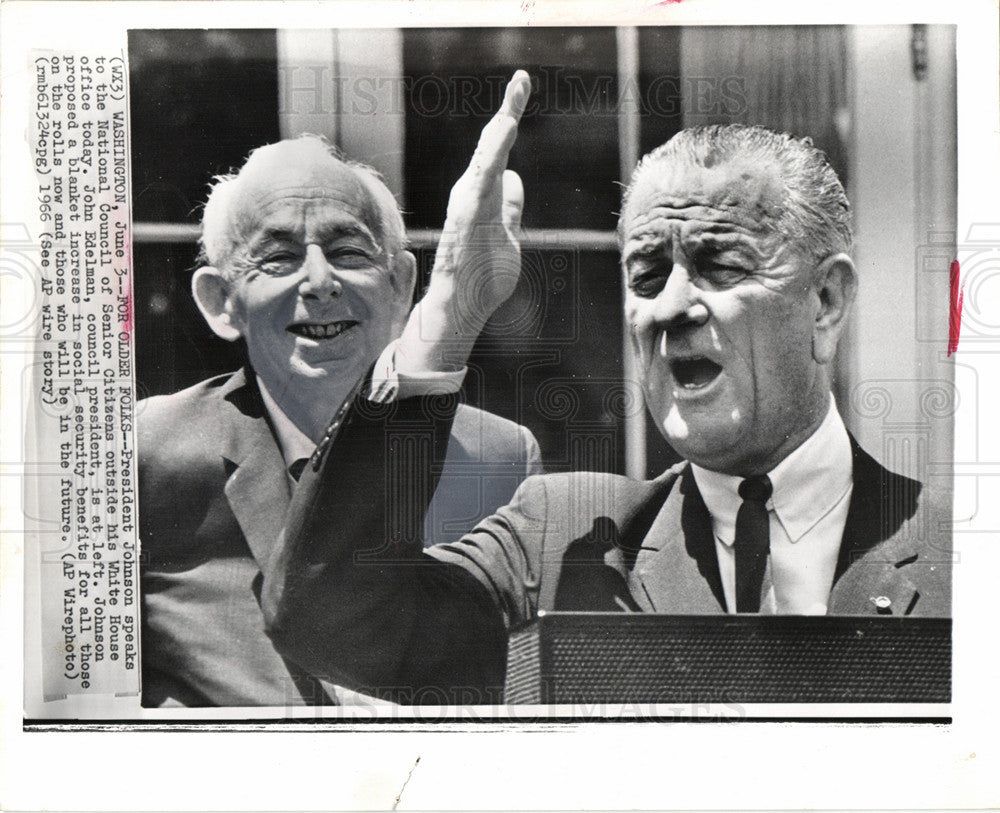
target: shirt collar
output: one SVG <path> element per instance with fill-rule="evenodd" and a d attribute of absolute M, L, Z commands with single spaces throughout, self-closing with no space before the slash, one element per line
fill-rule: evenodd
<path fill-rule="evenodd" d="M 852 485 L 852 457 L 849 437 L 831 394 L 828 412 L 818 429 L 768 474 L 774 491 L 766 506 L 775 512 L 791 542 L 796 542 L 833 509 Z M 731 545 L 734 541 L 736 516 L 741 503 L 737 490 L 742 478 L 710 471 L 691 463 L 695 481 L 712 518 L 716 534 L 724 544 Z"/>
<path fill-rule="evenodd" d="M 278 442 L 286 467 L 290 466 L 297 460 L 310 457 L 317 445 L 295 425 L 280 408 L 270 394 L 261 378 L 257 375 L 256 380 Z"/>

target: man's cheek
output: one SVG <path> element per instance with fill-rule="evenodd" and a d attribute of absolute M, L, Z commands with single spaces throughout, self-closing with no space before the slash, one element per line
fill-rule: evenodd
<path fill-rule="evenodd" d="M 624 314 L 628 332 L 631 338 L 634 348 L 646 358 L 652 350 L 653 338 L 655 330 L 651 319 L 646 316 L 640 308 L 626 308 Z"/>

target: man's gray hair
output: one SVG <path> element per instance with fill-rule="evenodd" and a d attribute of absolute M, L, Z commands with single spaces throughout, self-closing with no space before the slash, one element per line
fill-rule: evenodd
<path fill-rule="evenodd" d="M 274 145 L 267 145 L 252 150 L 239 170 L 214 177 L 203 211 L 199 249 L 198 265 L 211 265 L 223 271 L 237 245 L 230 218 L 233 202 L 241 173 L 257 151 Z M 369 165 L 345 159 L 335 145 L 330 144 L 323 136 L 304 134 L 288 141 L 302 143 L 302 147 L 316 149 L 352 170 L 357 179 L 372 198 L 379 211 L 381 248 L 390 256 L 406 247 L 405 225 L 398 203 L 378 171 Z"/>
<path fill-rule="evenodd" d="M 822 150 L 815 147 L 810 138 L 798 138 L 757 126 L 730 124 L 692 127 L 679 132 L 668 141 L 648 154 L 639 162 L 625 191 L 618 231 L 623 234 L 631 196 L 639 181 L 665 163 L 684 161 L 708 168 L 735 158 L 774 163 L 785 185 L 785 198 L 776 227 L 817 262 L 835 253 L 850 253 L 853 240 L 850 205 L 842 185 Z"/>

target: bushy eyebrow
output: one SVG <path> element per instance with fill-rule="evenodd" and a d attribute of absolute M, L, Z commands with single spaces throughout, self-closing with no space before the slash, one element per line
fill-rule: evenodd
<path fill-rule="evenodd" d="M 695 254 L 702 255 L 713 253 L 721 254 L 731 252 L 737 252 L 757 262 L 763 262 L 771 257 L 772 252 L 768 243 L 762 243 L 738 233 L 703 233 L 696 236 L 692 236 L 684 241 L 686 244 L 685 249 Z"/>
<path fill-rule="evenodd" d="M 334 224 L 320 229 L 318 235 L 318 242 L 326 244 L 342 239 L 359 238 L 366 242 L 377 251 L 382 251 L 381 247 L 369 230 L 361 224 Z M 301 233 L 295 230 L 278 227 L 270 227 L 265 229 L 252 241 L 252 245 L 256 247 L 272 242 L 290 242 L 294 243 L 302 241 Z"/>
<path fill-rule="evenodd" d="M 727 229 L 700 229 L 693 233 L 681 234 L 679 240 L 685 251 L 695 254 L 703 254 L 707 252 L 717 252 L 738 251 L 750 256 L 755 260 L 764 261 L 771 253 L 766 246 L 757 245 L 753 236 Z M 655 230 L 635 234 L 626 241 L 623 262 L 626 266 L 633 261 L 655 257 L 662 257 L 673 252 L 674 234 L 667 235 Z"/>
<path fill-rule="evenodd" d="M 626 251 L 622 261 L 624 266 L 628 267 L 635 262 L 650 258 L 667 256 L 672 253 L 670 249 L 671 242 L 669 239 L 655 243 L 651 242 L 644 243 Z"/>
<path fill-rule="evenodd" d="M 705 231 L 684 236 L 685 243 L 698 245 L 713 249 L 724 249 L 752 245 L 752 240 L 745 235 L 738 232 L 723 232 Z"/>
<path fill-rule="evenodd" d="M 656 229 L 649 230 L 627 235 L 623 245 L 623 253 L 622 261 L 625 265 L 634 260 L 663 255 L 672 251 L 673 235 Z"/>

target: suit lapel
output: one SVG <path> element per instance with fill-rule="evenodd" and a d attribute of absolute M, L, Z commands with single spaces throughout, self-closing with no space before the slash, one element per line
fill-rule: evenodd
<path fill-rule="evenodd" d="M 221 454 L 233 470 L 224 487 L 225 494 L 255 560 L 263 567 L 281 530 L 290 499 L 290 492 L 282 456 L 267 420 L 264 406 L 251 373 L 244 369 L 235 374 L 220 392 L 223 401 L 221 435 Z"/>
<path fill-rule="evenodd" d="M 685 466 L 652 524 L 637 558 L 631 587 L 634 598 L 647 611 L 681 614 L 717 614 L 725 611 L 725 603 L 709 514 L 696 485 L 689 464 Z"/>
<path fill-rule="evenodd" d="M 917 598 L 917 588 L 905 574 L 905 564 L 916 560 L 918 553 L 913 528 L 909 523 L 917 511 L 918 499 L 922 486 L 919 482 L 888 471 L 862 450 L 851 436 L 854 481 L 852 495 L 828 610 L 830 614 L 878 613 L 900 615 L 908 613 Z"/>
<path fill-rule="evenodd" d="M 906 575 L 906 565 L 918 559 L 917 534 L 911 522 L 916 514 L 921 483 L 886 470 L 860 448 L 851 436 L 854 485 L 828 609 L 829 614 L 907 614 L 918 597 L 918 589 Z M 711 614 L 725 612 L 725 602 L 709 515 L 695 483 L 689 466 L 685 466 L 663 503 L 640 549 L 629 583 L 634 598 L 645 611 L 682 614 Z"/>

